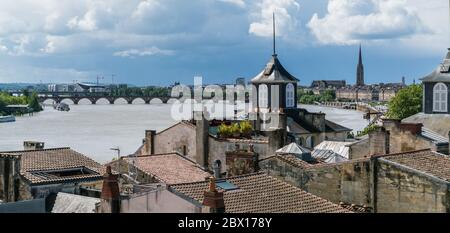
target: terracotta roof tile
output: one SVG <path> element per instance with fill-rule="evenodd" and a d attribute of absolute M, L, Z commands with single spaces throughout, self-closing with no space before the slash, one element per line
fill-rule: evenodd
<path fill-rule="evenodd" d="M 150 175 L 167 184 L 187 183 L 190 182 L 205 181 L 206 178 L 212 175 L 200 168 L 197 164 L 182 156 L 176 153 L 169 153 L 171 154 L 152 155 L 146 156 L 142 156 L 135 158 L 135 163 L 137 168 L 142 171 Z M 132 160 L 131 156 L 123 159 L 130 163 Z"/>
<path fill-rule="evenodd" d="M 0 152 L 0 156 L 19 156 L 21 159 L 21 167 L 20 174 L 32 184 L 37 184 L 61 182 L 71 182 L 89 179 L 102 179 L 102 175 L 105 171 L 105 167 L 82 154 L 68 148 L 54 148 L 56 149 L 51 149 L 27 151 L 22 151 Z M 42 172 L 50 172 L 68 169 L 74 169 L 76 168 L 82 168 L 88 172 L 85 174 L 60 177 L 56 176 L 42 176 L 37 173 Z"/>
<path fill-rule="evenodd" d="M 383 156 L 381 157 L 385 159 L 417 170 L 418 170 L 448 181 L 450 181 L 450 158 L 442 154 L 428 150 L 417 151 Z"/>
<path fill-rule="evenodd" d="M 242 176 L 229 178 L 226 180 L 239 188 L 231 191 L 225 191 L 224 195 L 226 212 L 233 213 L 349 213 L 350 211 L 319 197 L 315 196 L 289 184 L 260 172 Z M 208 181 L 173 185 L 169 188 L 176 193 L 180 193 L 202 203 L 204 192 L 208 187 Z"/>

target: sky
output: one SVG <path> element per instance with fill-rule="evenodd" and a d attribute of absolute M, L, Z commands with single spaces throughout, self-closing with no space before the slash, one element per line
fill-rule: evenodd
<path fill-rule="evenodd" d="M 449 1 L 445 0 L 220 0 L 42 0 L 2 0 L 0 11 L 0 83 L 20 82 L 69 83 L 76 82 L 96 82 L 96 76 L 103 77 L 102 83 L 125 83 L 137 85 L 168 85 L 178 82 L 192 85 L 194 76 L 203 76 L 203 83 L 233 83 L 237 77 L 245 77 L 248 81 L 262 70 L 272 54 L 272 12 L 276 13 L 277 39 L 277 54 L 284 67 L 300 80 L 300 85 L 309 85 L 314 80 L 346 80 L 350 84 L 355 83 L 358 48 L 362 43 L 366 83 L 400 82 L 403 75 L 409 84 L 434 70 L 445 56 L 450 43 Z"/>

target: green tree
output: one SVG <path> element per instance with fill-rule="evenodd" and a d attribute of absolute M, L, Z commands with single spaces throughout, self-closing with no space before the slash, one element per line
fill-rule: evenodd
<path fill-rule="evenodd" d="M 32 109 L 34 110 L 32 111 L 38 112 L 43 110 L 41 105 L 40 105 L 38 100 L 38 96 L 36 92 L 34 92 L 29 96 L 28 101 L 28 106 Z"/>
<path fill-rule="evenodd" d="M 397 119 L 401 120 L 411 116 L 418 113 L 422 111 L 423 88 L 420 84 L 415 84 L 401 90 L 397 94 L 389 103 L 388 106 L 389 109 L 386 116 L 392 119 Z"/>

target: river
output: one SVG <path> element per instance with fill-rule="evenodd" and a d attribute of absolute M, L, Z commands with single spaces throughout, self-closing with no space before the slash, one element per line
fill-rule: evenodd
<path fill-rule="evenodd" d="M 46 107 L 44 111 L 33 116 L 17 117 L 17 122 L 0 124 L 0 151 L 23 150 L 23 141 L 40 141 L 45 142 L 45 148 L 70 147 L 102 163 L 110 161 L 118 154 L 110 149 L 120 147 L 121 155 L 127 155 L 135 152 L 142 143 L 145 130 L 150 129 L 161 130 L 170 126 L 177 121 L 170 117 L 171 105 L 136 105 L 71 105 L 71 112 L 59 112 L 50 107 Z M 343 125 L 356 131 L 364 128 L 367 123 L 362 117 L 362 113 L 360 112 L 315 106 L 301 106 L 311 111 L 327 113 L 327 119 Z"/>

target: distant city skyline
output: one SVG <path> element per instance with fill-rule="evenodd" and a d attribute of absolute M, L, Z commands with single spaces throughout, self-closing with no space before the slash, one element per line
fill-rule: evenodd
<path fill-rule="evenodd" d="M 264 0 L 259 2 L 240 0 L 200 0 L 193 2 L 171 0 L 66 1 L 49 0 L 33 2 L 19 0 L 13 3 L 4 3 L 0 12 L 0 83 L 71 83 L 75 80 L 95 83 L 98 75 L 104 77 L 103 83 L 111 83 L 114 74 L 114 82 L 131 84 L 139 86 L 154 85 L 165 86 L 178 82 L 192 85 L 194 76 L 203 76 L 205 84 L 218 83 L 233 83 L 237 77 L 244 77 L 249 81 L 263 68 L 272 53 L 271 28 L 272 13 L 276 12 L 278 33 L 277 53 L 281 62 L 293 75 L 300 79 L 300 85 L 309 86 L 313 80 L 346 80 L 348 84 L 355 84 L 359 44 L 362 44 L 365 80 L 367 84 L 385 82 L 401 82 L 403 75 L 409 84 L 430 73 L 441 62 L 449 46 L 449 24 L 448 1 L 393 0 L 389 1 L 375 0 L 328 0 L 309 1 L 297 0 Z"/>

